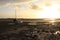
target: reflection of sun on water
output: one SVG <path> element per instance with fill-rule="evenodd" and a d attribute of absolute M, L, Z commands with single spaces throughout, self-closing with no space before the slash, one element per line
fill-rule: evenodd
<path fill-rule="evenodd" d="M 48 18 L 47 20 L 45 17 L 44 21 L 45 20 L 50 24 L 55 25 L 56 19 L 52 18 Z"/>
<path fill-rule="evenodd" d="M 52 23 L 50 24 L 55 25 L 55 21 L 56 23 L 55 19 L 50 19 L 49 23 Z"/>

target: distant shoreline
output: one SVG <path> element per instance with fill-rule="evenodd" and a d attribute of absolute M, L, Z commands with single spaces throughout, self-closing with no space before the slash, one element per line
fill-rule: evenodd
<path fill-rule="evenodd" d="M 33 18 L 16 18 L 16 19 L 19 23 L 20 21 L 27 22 L 47 22 L 51 21 L 60 22 L 60 18 L 55 19 L 43 18 L 38 19 L 37 17 L 37 19 L 35 18 L 31 19 Z M 0 18 L 0 21 L 11 21 L 15 20 L 15 18 Z"/>

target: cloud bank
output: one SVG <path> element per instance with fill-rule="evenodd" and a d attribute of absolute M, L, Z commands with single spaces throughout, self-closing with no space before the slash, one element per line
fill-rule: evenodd
<path fill-rule="evenodd" d="M 25 2 L 34 1 L 32 0 L 0 0 L 0 5 L 3 5 L 13 3 L 18 3 Z"/>

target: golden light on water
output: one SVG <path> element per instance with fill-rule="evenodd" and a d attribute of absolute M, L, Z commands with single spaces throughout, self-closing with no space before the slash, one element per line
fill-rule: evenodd
<path fill-rule="evenodd" d="M 50 18 L 48 19 L 43 19 L 45 20 L 50 24 L 55 25 L 56 19 Z"/>
<path fill-rule="evenodd" d="M 56 23 L 55 19 L 50 19 L 49 23 L 52 23 L 50 24 L 55 25 L 55 21 Z"/>

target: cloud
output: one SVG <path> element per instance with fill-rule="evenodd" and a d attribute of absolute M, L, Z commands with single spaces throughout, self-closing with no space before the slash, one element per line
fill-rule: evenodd
<path fill-rule="evenodd" d="M 40 8 L 36 5 L 31 5 L 31 9 L 37 9 Z"/>
<path fill-rule="evenodd" d="M 10 3 L 18 3 L 25 2 L 34 1 L 32 0 L 0 0 L 0 5 L 4 5 Z"/>
<path fill-rule="evenodd" d="M 10 3 L 19 3 L 23 2 L 24 4 L 24 2 L 35 1 L 46 2 L 50 2 L 51 1 L 51 2 L 55 1 L 56 2 L 60 2 L 59 0 L 4 0 L 0 0 L 0 5 L 4 5 Z"/>

